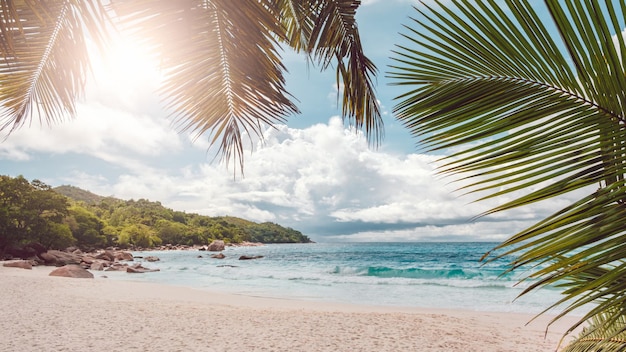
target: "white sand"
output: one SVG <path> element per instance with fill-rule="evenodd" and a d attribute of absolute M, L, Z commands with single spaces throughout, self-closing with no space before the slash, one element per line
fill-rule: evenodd
<path fill-rule="evenodd" d="M 569 319 L 552 326 L 544 339 L 548 316 L 526 326 L 532 315 L 474 312 L 342 305 L 313 302 L 251 297 L 210 292 L 188 288 L 106 279 L 77 279 L 46 276 L 55 268 L 39 267 L 28 270 L 0 266 L 0 351 L 301 351 L 348 351 L 352 352 L 449 351 L 512 352 L 555 351 L 563 331 L 574 319 Z"/>

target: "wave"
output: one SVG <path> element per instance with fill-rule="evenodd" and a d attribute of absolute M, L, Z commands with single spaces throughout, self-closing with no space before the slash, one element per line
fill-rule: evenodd
<path fill-rule="evenodd" d="M 380 278 L 424 279 L 427 280 L 440 279 L 444 280 L 448 279 L 461 280 L 502 280 L 507 281 L 512 278 L 508 275 L 501 276 L 502 271 L 486 270 L 467 268 L 435 268 L 431 269 L 419 268 L 394 268 L 382 266 L 352 267 L 346 267 L 336 266 L 330 273 L 334 275 L 345 276 L 364 276 Z"/>

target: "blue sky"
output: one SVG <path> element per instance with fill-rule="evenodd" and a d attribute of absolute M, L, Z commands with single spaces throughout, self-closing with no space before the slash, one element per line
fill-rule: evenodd
<path fill-rule="evenodd" d="M 290 53 L 283 54 L 289 71 L 288 89 L 299 101 L 302 115 L 290 117 L 286 125 L 266 130 L 264 143 L 255 143 L 253 152 L 245 155 L 245 178 L 233 179 L 233 170 L 213 160 L 216 148 L 209 149 L 206 137 L 192 141 L 191 136 L 175 131 L 154 90 L 158 81 L 158 73 L 133 44 L 121 45 L 107 62 L 95 62 L 95 79 L 89 83 L 85 96 L 79 103 L 77 117 L 73 120 L 51 126 L 40 126 L 36 122 L 9 135 L 0 145 L 0 173 L 40 180 L 52 186 L 69 184 L 106 196 L 157 201 L 170 208 L 212 216 L 231 215 L 259 222 L 270 221 L 299 230 L 316 241 L 499 241 L 566 204 L 561 200 L 471 221 L 473 217 L 498 203 L 492 202 L 472 203 L 472 198 L 454 191 L 457 186 L 435 175 L 435 161 L 439 156 L 420 153 L 416 147 L 417 141 L 392 116 L 393 98 L 402 92 L 398 88 L 389 86 L 385 74 L 393 46 L 401 40 L 402 25 L 409 23 L 408 15 L 416 15 L 409 0 L 364 1 L 357 18 L 366 53 L 379 68 L 377 91 L 385 117 L 385 139 L 378 149 L 371 149 L 361 135 L 343 125 L 338 116 L 334 70 L 320 73 L 315 67 L 307 67 L 304 57 Z"/>

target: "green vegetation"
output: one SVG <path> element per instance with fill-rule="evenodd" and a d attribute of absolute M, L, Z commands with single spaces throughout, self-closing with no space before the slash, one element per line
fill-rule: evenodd
<path fill-rule="evenodd" d="M 409 43 L 398 49 L 391 77 L 407 90 L 394 110 L 399 120 L 431 150 L 453 150 L 441 172 L 461 174 L 469 184 L 463 189 L 493 198 L 504 196 L 507 202 L 489 212 L 504 211 L 575 191 L 584 193 L 581 198 L 533 226 L 517 234 L 499 246 L 503 255 L 517 255 L 512 267 L 536 265 L 530 276 L 538 281 L 525 292 L 547 285 L 558 285 L 564 292 L 565 313 L 591 302 L 597 306 L 581 319 L 592 323 L 568 350 L 603 351 L 624 350 L 621 335 L 626 329 L 626 167 L 624 146 L 626 139 L 626 45 L 622 32 L 626 25 L 626 1 L 544 1 L 542 10 L 551 16 L 551 23 L 538 17 L 538 1 L 519 0 L 503 1 L 445 1 L 433 5 L 419 4 L 420 17 L 405 36 Z M 75 114 L 75 100 L 83 91 L 89 64 L 85 37 L 90 37 L 101 49 L 106 47 L 110 19 L 144 39 L 161 62 L 166 79 L 161 90 L 181 129 L 208 136 L 227 160 L 237 160 L 243 169 L 243 136 L 261 135 L 261 126 L 281 121 L 298 110 L 285 88 L 284 69 L 279 53 L 281 44 L 303 53 L 322 68 L 336 67 L 337 85 L 343 84 L 343 117 L 375 139 L 382 136 L 382 120 L 372 87 L 377 68 L 363 54 L 355 18 L 360 1 L 303 0 L 207 1 L 142 0 L 114 2 L 113 8 L 105 8 L 104 1 L 15 1 L 2 0 L 0 66 L 1 105 L 0 130 L 14 130 L 35 118 L 53 122 Z M 190 214 L 176 214 L 154 202 L 105 199 L 96 204 L 72 202 L 72 211 L 44 185 L 19 179 L 4 181 L 14 193 L 0 193 L 0 248 L 24 240 L 46 240 L 50 246 L 79 240 L 91 243 L 154 244 L 164 240 L 195 243 L 222 236 L 234 241 L 266 235 L 272 225 L 255 231 L 222 218 L 205 220 Z M 525 193 L 511 200 L 514 191 Z"/>
<path fill-rule="evenodd" d="M 396 84 L 410 87 L 395 109 L 398 117 L 428 149 L 451 151 L 441 170 L 444 174 L 457 174 L 466 182 L 465 191 L 480 194 L 483 199 L 504 199 L 505 203 L 487 213 L 493 213 L 552 199 L 563 194 L 579 198 L 536 224 L 514 235 L 499 246 L 501 257 L 514 255 L 513 270 L 525 265 L 535 269 L 528 274 L 534 283 L 524 293 L 546 285 L 562 288 L 563 315 L 581 306 L 594 307 L 578 322 L 591 324 L 566 351 L 623 351 L 626 347 L 623 337 L 626 327 L 626 167 L 625 159 L 626 123 L 626 44 L 623 31 L 626 26 L 626 1 L 516 1 L 498 2 L 492 0 L 475 2 L 458 1 L 438 3 L 436 7 L 418 6 L 419 15 L 405 37 L 410 43 L 398 50 L 392 76 Z M 551 15 L 552 21 L 541 20 L 540 12 Z"/>
<path fill-rule="evenodd" d="M 164 244 L 179 245 L 205 245 L 214 240 L 223 240 L 228 243 L 240 243 L 244 241 L 267 243 L 307 243 L 311 240 L 298 231 L 272 223 L 257 223 L 234 217 L 212 217 L 172 210 L 162 206 L 160 202 L 153 202 L 143 199 L 127 201 L 110 197 L 103 197 L 72 186 L 61 186 L 54 189 L 37 180 L 29 182 L 21 176 L 14 178 L 7 176 L 0 176 L 0 254 L 12 247 L 34 242 L 40 243 L 47 248 L 63 249 L 73 245 L 85 250 L 116 246 L 124 248 L 135 247 L 148 248 Z"/>

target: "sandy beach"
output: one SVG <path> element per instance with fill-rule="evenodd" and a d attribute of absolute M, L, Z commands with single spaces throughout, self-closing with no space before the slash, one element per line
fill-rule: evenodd
<path fill-rule="evenodd" d="M 419 351 L 491 351 L 506 352 L 555 351 L 562 334 L 572 319 L 564 320 L 552 326 L 545 336 L 545 329 L 550 317 L 543 317 L 527 325 L 532 315 L 363 306 L 253 297 L 210 292 L 190 288 L 112 280 L 101 277 L 106 273 L 96 273 L 96 279 L 79 279 L 47 276 L 54 267 L 36 267 L 30 270 L 0 266 L 0 311 L 2 315 L 0 334 L 0 351 L 263 351 L 374 351 L 378 352 Z"/>

